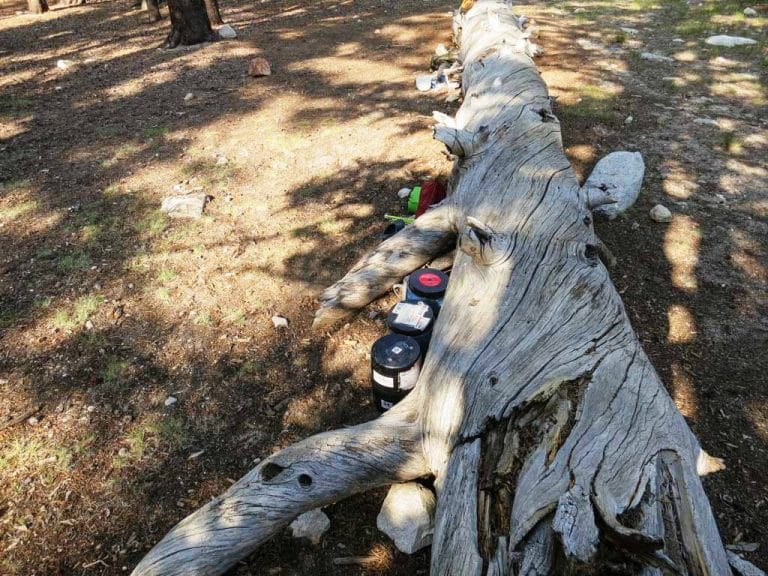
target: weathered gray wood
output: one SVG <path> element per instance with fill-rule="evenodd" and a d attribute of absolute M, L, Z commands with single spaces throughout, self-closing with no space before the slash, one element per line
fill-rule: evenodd
<path fill-rule="evenodd" d="M 209 575 L 220 574 L 284 528 L 301 513 L 377 486 L 410 480 L 424 475 L 428 471 L 420 450 L 421 433 L 414 411 L 406 403 L 402 403 L 381 418 L 358 426 L 317 435 L 281 451 L 266 459 L 223 494 L 182 521 L 157 544 L 135 569 L 132 574 L 144 576 Z"/>
<path fill-rule="evenodd" d="M 451 280 L 416 389 L 392 411 L 374 423 L 309 439 L 268 459 L 220 498 L 181 523 L 146 557 L 134 574 L 218 574 L 259 545 L 299 513 L 371 486 L 431 473 L 439 496 L 430 568 L 434 576 L 582 574 L 628 573 L 727 576 L 733 573 L 697 473 L 717 468 L 715 460 L 707 457 L 673 403 L 634 334 L 620 298 L 600 260 L 590 211 L 596 200 L 580 189 L 562 147 L 559 124 L 551 110 L 548 92 L 531 59 L 532 48 L 508 4 L 499 0 L 479 0 L 455 24 L 460 36 L 464 101 L 455 118 L 440 117 L 436 134 L 457 157 L 447 200 L 380 246 L 324 293 L 315 323 L 324 326 L 367 304 L 416 267 L 457 247 Z"/>

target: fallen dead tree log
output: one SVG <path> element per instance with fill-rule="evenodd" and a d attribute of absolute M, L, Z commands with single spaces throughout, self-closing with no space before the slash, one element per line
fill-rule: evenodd
<path fill-rule="evenodd" d="M 283 528 L 300 513 L 375 486 L 432 474 L 439 495 L 431 565 L 432 576 L 581 574 L 728 575 L 732 572 L 699 477 L 721 465 L 703 452 L 642 349 L 607 272 L 600 262 L 591 211 L 599 201 L 581 191 L 562 149 L 559 123 L 552 113 L 548 93 L 530 57 L 532 49 L 506 2 L 480 0 L 459 20 L 465 101 L 454 119 L 441 115 L 434 134 L 457 156 L 449 199 L 385 242 L 324 293 L 315 324 L 325 326 L 362 307 L 423 263 L 457 247 L 451 283 L 416 390 L 395 408 L 377 420 L 352 428 L 318 435 L 267 458 L 227 492 L 177 525 L 139 564 L 134 575 L 219 574 Z"/>

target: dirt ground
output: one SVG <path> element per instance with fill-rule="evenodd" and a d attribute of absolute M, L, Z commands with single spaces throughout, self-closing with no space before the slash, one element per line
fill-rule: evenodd
<path fill-rule="evenodd" d="M 4 575 L 106 575 L 126 573 L 172 525 L 250 470 L 255 460 L 310 434 L 376 417 L 368 391 L 368 349 L 384 325 L 367 312 L 386 310 L 392 299 L 377 302 L 348 324 L 323 335 L 309 330 L 318 294 L 376 242 L 386 213 L 404 213 L 397 189 L 449 171 L 451 162 L 430 135 L 432 109 L 452 113 L 460 103 L 446 103 L 447 92 L 421 94 L 413 87 L 438 42 L 449 43 L 451 1 L 222 1 L 223 18 L 238 30 L 238 39 L 171 51 L 158 50 L 169 21 L 151 24 L 125 0 L 57 10 L 41 16 L 15 13 L 24 5 L 0 4 L 0 332 L 0 573 Z M 611 273 L 646 350 L 707 452 L 725 459 L 726 469 L 704 480 L 726 544 L 747 544 L 746 558 L 768 570 L 768 164 L 766 4 L 755 6 L 760 17 L 745 18 L 739 1 L 584 0 L 519 5 L 516 10 L 533 18 L 537 41 L 546 52 L 537 62 L 556 99 L 566 150 L 581 178 L 610 150 L 642 151 L 647 172 L 640 200 L 623 218 L 598 224 L 598 232 L 619 260 Z M 382 490 L 328 507 L 332 527 L 318 547 L 282 536 L 230 572 L 238 575 L 427 574 L 428 551 L 405 557 L 374 527 Z M 201 190 L 213 197 L 200 221 L 168 220 L 157 208 L 175 190 Z M 714 33 L 734 33 L 758 39 L 756 46 L 726 49 L 709 47 L 702 40 Z M 267 57 L 275 73 L 259 80 L 246 76 L 248 58 Z M 369 555 L 378 561 L 369 568 L 333 566 L 334 557 Z M 654 224 L 647 213 L 658 202 L 673 211 L 671 224 Z M 274 313 L 289 318 L 288 329 L 273 328 Z M 673 58 L 660 62 L 642 59 L 646 50 Z"/>

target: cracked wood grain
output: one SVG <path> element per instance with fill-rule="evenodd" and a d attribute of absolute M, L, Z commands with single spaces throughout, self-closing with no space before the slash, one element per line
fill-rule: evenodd
<path fill-rule="evenodd" d="M 418 383 L 406 400 L 375 422 L 314 437 L 270 457 L 220 497 L 179 524 L 144 558 L 134 575 L 217 575 L 251 552 L 300 513 L 370 487 L 429 474 L 434 476 L 438 499 L 430 573 L 447 576 L 605 574 L 720 576 L 763 573 L 744 560 L 726 553 L 697 471 L 715 470 L 716 459 L 707 458 L 642 349 L 600 256 L 600 243 L 592 227 L 591 209 L 598 200 L 581 190 L 563 150 L 559 123 L 553 114 L 547 89 L 530 57 L 535 52 L 508 3 L 498 0 L 478 0 L 453 22 L 461 47 L 463 103 L 453 119 L 439 114 L 436 134 L 456 155 L 447 200 L 377 248 L 323 294 L 315 325 L 326 326 L 366 305 L 412 270 L 455 248 L 451 280 Z"/>

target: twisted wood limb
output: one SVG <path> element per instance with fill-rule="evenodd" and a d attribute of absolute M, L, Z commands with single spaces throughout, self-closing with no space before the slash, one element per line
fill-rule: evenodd
<path fill-rule="evenodd" d="M 340 280 L 324 291 L 320 297 L 321 306 L 316 313 L 313 327 L 317 329 L 328 326 L 358 310 L 386 292 L 406 275 L 431 260 L 449 251 L 455 242 L 456 218 L 454 205 L 448 200 L 427 211 L 413 223 L 383 242 L 372 252 L 364 257 Z"/>
<path fill-rule="evenodd" d="M 144 558 L 134 571 L 132 576 L 208 576 L 221 574 L 281 530 L 300 514 L 377 486 L 414 479 L 429 473 L 421 453 L 421 432 L 412 403 L 404 402 L 379 419 L 357 426 L 317 435 L 287 448 L 266 459 L 223 494 L 179 523 Z"/>

